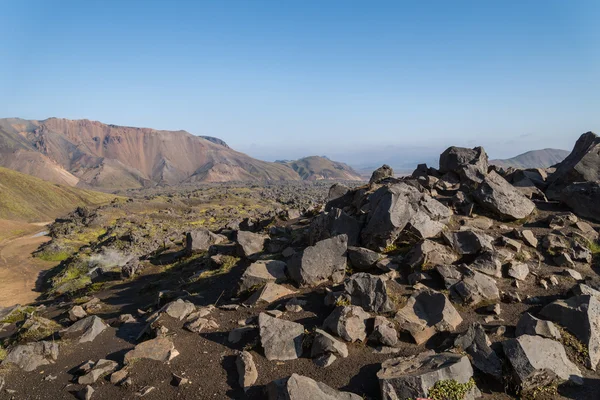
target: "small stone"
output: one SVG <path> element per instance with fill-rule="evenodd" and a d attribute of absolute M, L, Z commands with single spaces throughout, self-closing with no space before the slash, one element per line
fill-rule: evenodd
<path fill-rule="evenodd" d="M 90 386 L 88 385 L 78 392 L 77 393 L 77 398 L 80 400 L 91 400 L 94 392 L 94 389 Z"/>
<path fill-rule="evenodd" d="M 529 273 L 529 269 L 527 265 L 528 264 L 517 262 L 511 262 L 509 265 L 508 272 L 508 276 L 522 281 L 525 280 Z"/>
<path fill-rule="evenodd" d="M 76 305 L 69 312 L 69 319 L 74 322 L 84 318 L 88 315 L 87 314 L 83 307 Z"/>
<path fill-rule="evenodd" d="M 236 360 L 236 365 L 238 373 L 239 379 L 239 383 L 242 388 L 247 388 L 253 385 L 257 381 L 258 377 L 258 372 L 255 364 L 251 354 L 246 351 L 242 351 L 238 356 Z"/>
<path fill-rule="evenodd" d="M 145 386 L 137 392 L 136 393 L 135 395 L 138 397 L 143 397 L 145 396 L 154 390 L 155 390 L 155 387 L 151 386 Z"/>
<path fill-rule="evenodd" d="M 334 354 L 330 353 L 327 353 L 313 359 L 313 362 L 318 366 L 324 368 L 329 366 L 333 364 L 337 358 Z"/>
<path fill-rule="evenodd" d="M 178 387 L 189 383 L 189 379 L 178 375 L 173 373 L 172 375 L 172 379 L 171 384 L 174 386 Z"/>
<path fill-rule="evenodd" d="M 573 269 L 565 269 L 564 272 L 565 275 L 570 277 L 578 281 L 583 280 L 583 278 L 581 274 L 577 271 Z"/>

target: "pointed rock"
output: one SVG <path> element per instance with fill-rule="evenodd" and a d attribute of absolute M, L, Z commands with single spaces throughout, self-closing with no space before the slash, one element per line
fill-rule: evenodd
<path fill-rule="evenodd" d="M 265 357 L 269 360 L 278 360 L 282 361 L 296 359 L 302 354 L 302 343 L 304 335 L 304 328 L 301 324 L 272 317 L 262 312 L 259 317 L 260 340 L 265 353 Z"/>

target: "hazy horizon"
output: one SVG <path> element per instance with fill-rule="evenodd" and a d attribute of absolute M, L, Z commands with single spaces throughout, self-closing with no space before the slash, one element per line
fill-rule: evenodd
<path fill-rule="evenodd" d="M 534 1 L 523 3 L 496 3 L 475 1 L 410 3 L 384 1 L 371 4 L 344 1 L 287 3 L 273 2 L 170 3 L 161 1 L 138 2 L 64 2 L 25 1 L 3 5 L 1 51 L 8 56 L 0 66 L 0 107 L 4 115 L 37 120 L 51 116 L 74 119 L 86 118 L 112 124 L 187 131 L 194 134 L 220 137 L 235 149 L 264 160 L 293 159 L 310 155 L 322 155 L 357 166 L 398 160 L 409 163 L 430 160 L 448 146 L 484 146 L 491 158 L 509 158 L 532 149 L 553 148 L 570 150 L 578 136 L 589 130 L 600 130 L 597 94 L 600 84 L 600 29 L 595 24 L 600 14 L 600 4 L 593 2 Z"/>

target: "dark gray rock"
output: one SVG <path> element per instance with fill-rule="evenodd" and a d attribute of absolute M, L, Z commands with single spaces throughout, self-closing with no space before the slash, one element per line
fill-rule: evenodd
<path fill-rule="evenodd" d="M 454 146 L 447 149 L 440 155 L 439 166 L 439 172 L 442 174 L 453 172 L 459 174 L 466 167 L 473 166 L 478 173 L 483 176 L 487 175 L 489 164 L 487 155 L 482 147 L 477 147 L 472 149 L 457 147 Z"/>
<path fill-rule="evenodd" d="M 50 364 L 57 360 L 59 353 L 59 347 L 57 343 L 46 341 L 37 342 L 16 346 L 9 351 L 6 357 L 0 365 L 5 366 L 9 364 L 14 364 L 23 370 L 29 372 L 34 370 L 41 366 Z"/>
<path fill-rule="evenodd" d="M 494 251 L 485 251 L 479 255 L 469 267 L 474 270 L 484 273 L 484 274 L 500 278 L 502 277 L 502 263 L 500 254 Z"/>
<path fill-rule="evenodd" d="M 304 327 L 300 324 L 293 322 L 272 317 L 262 312 L 259 317 L 260 340 L 265 353 L 265 357 L 270 361 L 275 360 L 283 361 L 296 359 L 302 354 L 302 343 L 304 336 Z"/>
<path fill-rule="evenodd" d="M 107 328 L 107 326 L 102 319 L 94 315 L 95 316 L 89 316 L 75 323 L 69 327 L 60 331 L 60 337 L 64 339 L 77 339 L 78 343 L 83 343 L 92 341 Z"/>
<path fill-rule="evenodd" d="M 373 172 L 371 177 L 369 183 L 373 184 L 374 183 L 378 183 L 387 178 L 393 178 L 394 174 L 393 170 L 389 165 L 385 164 L 381 167 L 380 167 Z"/>
<path fill-rule="evenodd" d="M 348 246 L 356 246 L 358 242 L 361 229 L 361 224 L 357 219 L 338 208 L 332 208 L 329 212 L 322 213 L 315 217 L 311 223 L 309 231 L 309 244 L 313 245 L 320 241 L 340 235 L 346 235 L 348 239 Z"/>
<path fill-rule="evenodd" d="M 530 215 L 535 208 L 535 204 L 521 193 L 496 172 L 492 171 L 486 176 L 484 180 L 472 194 L 475 200 L 483 207 L 492 212 L 500 218 L 506 220 L 516 220 L 524 218 Z"/>
<path fill-rule="evenodd" d="M 430 240 L 422 240 L 409 251 L 406 258 L 406 263 L 413 269 L 418 268 L 422 268 L 426 266 L 433 266 L 451 264 L 458 260 L 458 256 L 448 247 Z"/>
<path fill-rule="evenodd" d="M 473 376 L 473 369 L 467 357 L 451 353 L 442 353 L 436 354 L 432 351 L 425 351 L 416 356 L 393 358 L 382 363 L 381 369 L 377 374 L 380 384 L 382 400 L 415 399 L 428 397 L 428 393 L 438 381 L 453 380 L 462 384 L 469 382 Z M 475 386 L 465 394 L 464 400 L 474 400 L 482 395 Z"/>
<path fill-rule="evenodd" d="M 350 264 L 352 268 L 358 271 L 365 271 L 371 269 L 378 260 L 383 257 L 380 253 L 365 248 L 359 247 L 348 247 L 348 257 Z"/>
<path fill-rule="evenodd" d="M 495 352 L 491 349 L 489 340 L 482 326 L 478 322 L 470 325 L 467 331 L 457 337 L 454 343 L 455 346 L 465 351 L 471 356 L 473 365 L 482 372 L 492 376 L 498 380 L 502 380 L 503 373 L 502 368 L 502 361 Z"/>
<path fill-rule="evenodd" d="M 388 312 L 393 310 L 393 306 L 389 299 L 386 284 L 386 280 L 381 277 L 362 272 L 354 274 L 346 280 L 344 285 L 346 293 L 350 294 L 351 304 L 362 307 L 366 311 L 382 313 Z"/>
<path fill-rule="evenodd" d="M 245 291 L 251 288 L 263 285 L 270 282 L 279 283 L 286 280 L 286 271 L 287 265 L 285 262 L 277 260 L 260 260 L 250 265 L 244 272 L 241 279 L 240 287 L 240 291 Z"/>
<path fill-rule="evenodd" d="M 204 228 L 200 228 L 190 232 L 186 233 L 186 251 L 189 255 L 195 251 L 209 251 L 210 246 L 221 243 L 226 241 L 228 239 L 222 235 L 215 234 Z"/>
<path fill-rule="evenodd" d="M 382 316 L 376 316 L 374 319 L 373 331 L 369 337 L 369 339 L 385 346 L 395 346 L 398 342 L 398 332 L 397 332 L 393 322 Z"/>
<path fill-rule="evenodd" d="M 81 385 L 90 385 L 94 383 L 102 377 L 112 373 L 118 368 L 118 363 L 111 360 L 101 359 L 95 363 L 91 370 L 84 375 L 79 377 L 77 382 Z"/>
<path fill-rule="evenodd" d="M 332 336 L 326 332 L 318 328 L 315 332 L 311 349 L 311 358 L 315 358 L 320 356 L 324 354 L 334 354 L 343 358 L 348 357 L 348 349 L 346 344 L 336 339 Z"/>
<path fill-rule="evenodd" d="M 561 201 L 569 207 L 576 214 L 581 217 L 587 218 L 595 221 L 600 222 L 600 182 L 578 182 L 569 185 L 563 189 L 560 197 Z"/>
<path fill-rule="evenodd" d="M 362 397 L 349 392 L 340 392 L 322 383 L 301 375 L 293 374 L 288 378 L 271 382 L 267 386 L 267 400 L 361 400 Z"/>
<path fill-rule="evenodd" d="M 451 232 L 445 233 L 443 236 L 445 240 L 454 250 L 454 251 L 460 255 L 473 255 L 483 251 L 493 251 L 494 249 L 492 244 L 493 238 L 487 234 L 473 230 L 462 230 L 464 231 Z"/>
<path fill-rule="evenodd" d="M 516 337 L 523 335 L 539 336 L 556 340 L 561 340 L 561 335 L 559 330 L 552 322 L 539 319 L 533 316 L 529 313 L 525 313 L 520 319 L 517 324 L 515 334 Z"/>
<path fill-rule="evenodd" d="M 249 257 L 263 251 L 265 242 L 268 236 L 255 233 L 247 231 L 237 231 L 237 248 L 238 254 L 242 257 Z"/>
<path fill-rule="evenodd" d="M 294 255 L 288 264 L 288 273 L 293 280 L 300 285 L 313 286 L 328 280 L 338 283 L 342 282 L 345 274 L 346 267 L 347 235 L 339 235 L 328 239 L 322 240 L 314 245 L 306 248 L 301 252 Z"/>
<path fill-rule="evenodd" d="M 493 278 L 481 273 L 467 269 L 463 276 L 462 280 L 452 286 L 452 291 L 458 295 L 464 303 L 477 304 L 484 300 L 496 300 L 500 298 L 500 294 L 496 282 Z"/>

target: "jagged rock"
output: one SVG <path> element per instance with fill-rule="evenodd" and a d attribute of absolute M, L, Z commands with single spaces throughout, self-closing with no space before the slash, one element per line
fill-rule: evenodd
<path fill-rule="evenodd" d="M 576 281 L 580 281 L 583 280 L 582 274 L 573 269 L 568 268 L 563 271 L 563 272 L 565 275 L 570 277 L 576 280 Z M 566 263 L 563 265 L 566 266 L 570 264 Z"/>
<path fill-rule="evenodd" d="M 323 328 L 328 330 L 345 340 L 349 342 L 359 341 L 363 342 L 367 336 L 366 327 L 366 320 L 370 318 L 370 315 L 364 311 L 360 306 L 339 306 L 326 318 L 323 324 Z"/>
<path fill-rule="evenodd" d="M 515 334 L 517 336 L 526 335 L 539 336 L 551 339 L 560 340 L 561 336 L 560 332 L 556 326 L 552 322 L 543 320 L 536 318 L 529 313 L 525 313 L 520 319 L 517 324 Z"/>
<path fill-rule="evenodd" d="M 582 233 L 585 238 L 590 241 L 597 241 L 599 237 L 598 233 L 591 225 L 586 222 L 582 221 L 578 221 L 575 225 Z"/>
<path fill-rule="evenodd" d="M 557 166 L 556 170 L 548 179 L 549 185 L 546 191 L 548 198 L 554 200 L 559 200 L 564 188 L 575 182 L 595 182 L 600 181 L 600 157 L 599 153 L 600 143 L 600 138 L 592 132 L 587 132 L 578 139 L 573 150 L 568 157 Z"/>
<path fill-rule="evenodd" d="M 273 282 L 269 282 L 261 288 L 254 293 L 245 303 L 252 305 L 257 304 L 261 302 L 271 303 L 281 298 L 296 293 L 289 289 L 284 286 L 277 284 Z"/>
<path fill-rule="evenodd" d="M 542 247 L 552 254 L 557 254 L 566 252 L 570 247 L 569 243 L 568 243 L 566 238 L 559 236 L 555 234 L 549 234 L 543 237 L 542 243 Z"/>
<path fill-rule="evenodd" d="M 570 226 L 578 222 L 577 216 L 570 212 L 562 212 L 564 213 L 553 214 L 547 218 L 549 228 L 555 230 L 559 230 Z"/>
<path fill-rule="evenodd" d="M 463 275 L 456 266 L 452 265 L 437 265 L 436 270 L 442 278 L 444 282 L 446 289 L 450 289 L 454 285 L 462 279 Z"/>
<path fill-rule="evenodd" d="M 492 278 L 476 271 L 467 270 L 467 272 L 463 275 L 463 279 L 457 283 L 452 288 L 453 290 L 465 303 L 476 304 L 484 300 L 495 300 L 500 298 L 500 294 L 495 280 Z"/>
<path fill-rule="evenodd" d="M 525 280 L 529 273 L 529 268 L 526 263 L 515 262 L 511 262 L 509 265 L 507 273 L 509 277 L 511 277 L 521 281 Z"/>
<path fill-rule="evenodd" d="M 397 312 L 395 319 L 398 323 L 400 328 L 409 332 L 417 344 L 424 343 L 437 333 L 446 331 L 453 332 L 462 321 L 462 319 L 447 297 L 442 293 L 431 290 L 422 290 L 412 295 L 405 306 Z"/>
<path fill-rule="evenodd" d="M 163 337 L 159 337 L 141 343 L 135 346 L 135 348 L 126 353 L 124 359 L 124 365 L 130 364 L 134 359 L 150 359 L 162 362 L 166 362 L 171 360 L 180 354 L 175 348 L 173 343 L 170 339 Z"/>
<path fill-rule="evenodd" d="M 421 268 L 425 266 L 434 266 L 454 263 L 459 257 L 448 247 L 430 240 L 421 241 L 411 249 L 407 255 L 407 260 L 406 262 L 412 269 L 417 268 Z"/>
<path fill-rule="evenodd" d="M 339 183 L 334 183 L 330 188 L 328 194 L 327 201 L 329 202 L 337 199 L 342 197 L 347 194 L 350 190 L 351 189 L 347 186 L 343 184 Z"/>
<path fill-rule="evenodd" d="M 356 400 L 360 400 L 363 398 L 350 392 L 340 392 L 322 383 L 301 375 L 293 374 L 288 378 L 274 381 L 267 385 L 267 399 L 270 400 Z"/>
<path fill-rule="evenodd" d="M 19 345 L 11 349 L 4 360 L 2 361 L 1 365 L 14 364 L 25 371 L 30 372 L 41 366 L 50 364 L 57 360 L 59 352 L 59 347 L 57 343 L 45 341 L 41 341 L 23 345 Z"/>
<path fill-rule="evenodd" d="M 588 264 L 592 264 L 593 255 L 591 251 L 586 247 L 579 243 L 580 242 L 575 241 L 571 249 L 570 255 L 572 260 Z"/>
<path fill-rule="evenodd" d="M 431 280 L 432 278 L 429 274 L 421 272 L 415 272 L 411 274 L 407 276 L 407 278 L 409 285 L 413 285 L 413 286 L 420 282 L 428 280 Z"/>
<path fill-rule="evenodd" d="M 79 343 L 90 342 L 92 341 L 107 328 L 107 326 L 102 319 L 94 315 L 95 316 L 89 316 L 75 323 L 69 327 L 60 331 L 61 338 L 68 339 L 77 338 Z"/>
<path fill-rule="evenodd" d="M 69 319 L 74 322 L 84 318 L 88 315 L 82 306 L 76 305 L 69 311 Z"/>
<path fill-rule="evenodd" d="M 600 296 L 600 291 L 593 288 L 587 285 L 583 284 L 579 284 L 575 285 L 571 290 L 575 296 L 584 295 Z"/>
<path fill-rule="evenodd" d="M 264 247 L 265 242 L 268 236 L 255 233 L 247 231 L 237 231 L 237 244 L 238 254 L 242 257 L 249 257 L 258 253 L 262 252 Z"/>
<path fill-rule="evenodd" d="M 110 383 L 114 385 L 121 385 L 128 378 L 129 372 L 129 368 L 125 367 L 121 369 L 112 373 L 110 377 Z"/>
<path fill-rule="evenodd" d="M 345 290 L 350 296 L 351 304 L 362 307 L 366 311 L 386 313 L 393 310 L 393 306 L 389 299 L 386 284 L 386 280 L 379 276 L 373 275 L 362 272 L 357 273 L 346 279 L 344 286 Z"/>
<path fill-rule="evenodd" d="M 325 368 L 331 365 L 337 360 L 337 356 L 331 353 L 327 353 L 312 359 L 313 363 L 318 366 L 322 368 Z"/>
<path fill-rule="evenodd" d="M 379 259 L 375 265 L 376 269 L 386 272 L 394 271 L 398 269 L 399 267 L 398 263 L 396 262 L 397 258 L 383 257 L 385 258 Z"/>
<path fill-rule="evenodd" d="M 535 208 L 535 204 L 499 175 L 492 170 L 485 178 L 483 182 L 472 194 L 475 200 L 483 207 L 489 210 L 502 219 L 511 220 L 516 220 L 524 218 L 530 215 Z"/>
<path fill-rule="evenodd" d="M 239 378 L 239 383 L 242 388 L 247 388 L 253 385 L 257 381 L 258 377 L 258 371 L 255 364 L 253 359 L 251 353 L 246 351 L 242 351 L 236 358 L 236 365 Z"/>
<path fill-rule="evenodd" d="M 527 389 L 538 386 L 543 386 L 554 381 L 554 374 L 562 380 L 569 380 L 579 384 L 583 383 L 581 372 L 576 365 L 569 360 L 562 344 L 553 340 L 539 336 L 523 335 L 513 339 L 509 339 L 503 342 L 503 348 L 507 358 L 513 368 L 515 377 L 523 389 Z M 551 371 L 551 374 L 545 379 L 546 370 Z"/>
<path fill-rule="evenodd" d="M 269 360 L 279 360 L 283 361 L 296 359 L 302 354 L 302 343 L 304 335 L 304 328 L 301 324 L 272 317 L 262 312 L 259 317 L 260 340 L 265 353 L 265 357 Z"/>
<path fill-rule="evenodd" d="M 515 230 L 515 233 L 518 238 L 522 240 L 528 245 L 534 248 L 537 248 L 538 242 L 538 240 L 532 231 L 528 230 L 523 230 L 521 231 Z"/>
<path fill-rule="evenodd" d="M 385 346 L 395 346 L 398 342 L 398 333 L 395 328 L 394 324 L 386 318 L 382 316 L 375 316 L 374 322 L 373 331 L 370 336 L 369 339 Z"/>
<path fill-rule="evenodd" d="M 505 236 L 501 236 L 499 240 L 502 246 L 506 247 L 518 253 L 519 252 L 521 251 L 522 245 L 521 243 L 513 239 L 509 238 Z"/>
<path fill-rule="evenodd" d="M 109 374 L 115 371 L 119 364 L 111 360 L 101 359 L 93 366 L 91 370 L 84 375 L 78 378 L 78 384 L 83 385 L 90 385 L 96 382 L 100 378 Z"/>
<path fill-rule="evenodd" d="M 88 385 L 76 393 L 79 400 L 91 400 L 93 395 L 95 391 L 91 386 Z"/>
<path fill-rule="evenodd" d="M 218 328 L 217 322 L 212 319 L 209 319 L 201 317 L 197 317 L 192 319 L 184 324 L 184 328 L 189 331 L 195 333 L 200 333 L 209 329 L 214 329 Z"/>
<path fill-rule="evenodd" d="M 364 248 L 360 247 L 356 247 L 350 246 L 348 249 L 348 258 L 351 265 L 355 270 L 361 271 L 365 271 L 371 268 L 382 256 L 381 254 L 371 250 Z"/>
<path fill-rule="evenodd" d="M 499 253 L 492 251 L 485 251 L 479 255 L 469 267 L 474 270 L 484 273 L 484 274 L 496 277 L 502 277 L 502 263 L 501 258 Z"/>
<path fill-rule="evenodd" d="M 436 354 L 432 351 L 425 351 L 416 356 L 393 358 L 382 363 L 381 369 L 377 374 L 380 384 L 382 400 L 413 399 L 428 397 L 429 392 L 437 382 L 442 381 L 453 380 L 461 384 L 467 384 L 473 376 L 473 369 L 467 357 L 451 353 L 442 353 Z M 473 400 L 481 396 L 478 387 L 474 386 L 464 395 L 463 400 Z"/>
<path fill-rule="evenodd" d="M 347 235 L 341 235 L 320 241 L 313 246 L 308 247 L 293 257 L 288 264 L 288 272 L 291 278 L 298 284 L 310 286 L 317 285 L 329 279 L 336 283 L 342 282 L 345 274 L 346 264 Z"/>
<path fill-rule="evenodd" d="M 348 246 L 356 246 L 358 242 L 359 236 L 361 229 L 361 224 L 357 219 L 338 208 L 333 208 L 328 212 L 319 214 L 311 223 L 309 233 L 309 244 L 314 245 L 320 241 L 341 235 L 347 235 Z"/>
<path fill-rule="evenodd" d="M 344 358 L 348 357 L 348 349 L 346 344 L 336 339 L 332 336 L 326 332 L 320 329 L 316 329 L 311 349 L 311 358 L 315 358 L 320 356 L 324 354 L 334 354 L 340 356 Z"/>
<path fill-rule="evenodd" d="M 195 251 L 209 251 L 210 246 L 222 243 L 228 239 L 222 235 L 215 234 L 207 229 L 201 228 L 190 232 L 186 233 L 186 252 L 190 254 Z"/>
<path fill-rule="evenodd" d="M 196 310 L 194 304 L 189 301 L 181 299 L 176 300 L 167 304 L 163 307 L 162 311 L 171 317 L 180 320 L 180 321 L 186 318 Z"/>
<path fill-rule="evenodd" d="M 121 273 L 124 278 L 130 278 L 139 273 L 143 268 L 143 266 L 137 258 L 132 258 L 134 259 L 129 260 L 125 265 L 121 267 Z"/>
<path fill-rule="evenodd" d="M 254 287 L 271 282 L 278 283 L 286 280 L 286 272 L 287 265 L 285 262 L 276 260 L 262 260 L 251 264 L 244 272 L 241 279 L 240 291 L 245 291 Z"/>
<path fill-rule="evenodd" d="M 368 206 L 370 211 L 367 216 L 367 223 L 361 234 L 361 239 L 364 246 L 373 250 L 382 251 L 392 244 L 409 224 L 414 231 L 422 237 L 426 238 L 435 236 L 443 229 L 451 213 L 449 209 L 434 199 L 404 182 L 382 187 L 368 196 Z"/>
<path fill-rule="evenodd" d="M 454 250 L 454 251 L 460 255 L 473 255 L 485 250 L 493 251 L 494 249 L 492 244 L 493 238 L 483 233 L 472 230 L 466 230 L 455 232 L 445 233 L 443 236 L 446 241 Z"/>
<path fill-rule="evenodd" d="M 502 368 L 502 361 L 494 351 L 490 347 L 491 343 L 484 330 L 480 324 L 475 323 L 470 325 L 467 331 L 455 339 L 454 345 L 467 352 L 472 358 L 473 365 L 482 372 L 490 375 L 501 381 L 503 375 Z"/>
<path fill-rule="evenodd" d="M 443 174 L 450 172 L 458 174 L 466 167 L 471 166 L 475 167 L 476 172 L 483 176 L 487 175 L 489 166 L 487 155 L 482 147 L 478 147 L 471 149 L 452 146 L 444 151 L 440 156 L 439 165 L 439 172 Z"/>
<path fill-rule="evenodd" d="M 381 167 L 380 167 L 373 172 L 369 182 L 370 184 L 377 183 L 387 178 L 393 178 L 394 172 L 393 174 L 393 170 L 389 165 L 385 164 Z"/>
<path fill-rule="evenodd" d="M 589 354 L 588 366 L 595 371 L 600 359 L 600 298 L 592 295 L 578 295 L 565 300 L 558 300 L 546 306 L 541 310 L 540 315 L 545 318 L 559 323 L 576 336 L 583 344 L 587 346 Z"/>

